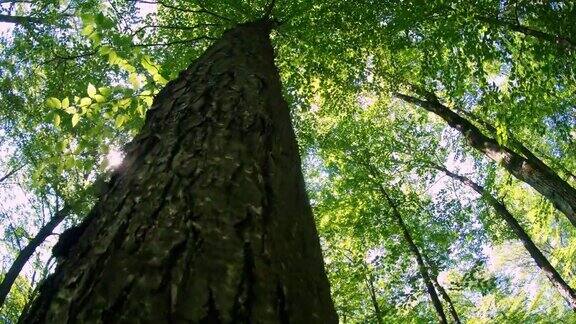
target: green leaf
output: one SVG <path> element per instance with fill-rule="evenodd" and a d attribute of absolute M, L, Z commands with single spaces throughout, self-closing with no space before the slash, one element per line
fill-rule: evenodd
<path fill-rule="evenodd" d="M 101 41 L 100 33 L 94 32 L 87 37 L 95 44 L 93 45 L 98 45 Z"/>
<path fill-rule="evenodd" d="M 62 104 L 60 100 L 56 98 L 52 97 L 50 98 L 48 98 L 46 102 L 46 105 L 50 108 L 58 109 L 62 107 Z"/>
<path fill-rule="evenodd" d="M 139 114 L 141 118 L 144 118 L 145 117 L 146 107 L 145 107 L 142 105 L 138 105 L 137 110 L 137 111 Z"/>
<path fill-rule="evenodd" d="M 167 83 L 167 80 L 159 73 L 159 69 L 158 66 L 152 63 L 152 59 L 148 56 L 144 56 L 141 61 L 141 64 L 144 68 L 152 77 L 155 82 L 162 85 Z"/>
<path fill-rule="evenodd" d="M 65 111 L 69 114 L 74 114 L 78 111 L 77 110 L 74 106 L 70 106 L 66 108 Z"/>
<path fill-rule="evenodd" d="M 96 88 L 90 83 L 89 82 L 87 89 L 88 96 L 93 99 L 97 92 Z"/>
<path fill-rule="evenodd" d="M 89 13 L 82 13 L 80 16 L 81 19 L 84 24 L 90 24 L 94 23 L 95 19 L 94 15 Z"/>
<path fill-rule="evenodd" d="M 110 64 L 117 64 L 121 58 L 119 58 L 117 53 L 115 51 L 111 50 L 108 54 L 109 58 L 108 59 Z"/>
<path fill-rule="evenodd" d="M 65 98 L 61 101 L 61 105 L 62 109 L 65 109 L 69 107 L 69 100 L 67 96 L 66 98 Z"/>
<path fill-rule="evenodd" d="M 104 45 L 105 46 L 101 46 L 98 50 L 98 53 L 101 55 L 106 55 L 113 51 L 113 50 L 110 46 Z"/>
<path fill-rule="evenodd" d="M 120 114 L 116 117 L 115 122 L 115 126 L 117 127 L 121 127 L 125 122 L 127 117 L 125 115 L 121 114 Z"/>
<path fill-rule="evenodd" d="M 80 102 L 80 106 L 84 106 L 82 107 L 89 106 L 92 102 L 92 100 L 90 98 L 86 97 L 82 98 L 81 98 Z"/>
<path fill-rule="evenodd" d="M 94 31 L 94 26 L 91 24 L 86 24 L 88 25 L 84 26 L 81 32 L 81 33 L 83 36 L 87 36 L 91 35 Z"/>
<path fill-rule="evenodd" d="M 151 106 L 153 102 L 153 97 L 151 96 L 145 96 L 143 99 L 143 101 L 148 105 L 146 106 Z"/>
<path fill-rule="evenodd" d="M 98 87 L 98 92 L 105 97 L 109 96 L 111 93 L 111 89 L 108 87 L 100 87 L 99 89 Z"/>
<path fill-rule="evenodd" d="M 71 121 L 72 127 L 75 127 L 79 121 L 80 120 L 80 116 L 79 114 L 75 114 L 73 115 L 72 116 Z"/>
<path fill-rule="evenodd" d="M 56 127 L 60 127 L 59 126 L 61 122 L 61 118 L 59 114 L 55 114 L 54 117 L 53 122 Z"/>
<path fill-rule="evenodd" d="M 95 23 L 99 26 L 105 29 L 108 29 L 113 27 L 114 25 L 114 21 L 106 17 L 103 13 L 100 13 L 95 16 Z"/>
<path fill-rule="evenodd" d="M 160 74 L 156 74 L 153 76 L 153 80 L 157 83 L 161 85 L 165 85 L 168 81 L 161 75 Z"/>
<path fill-rule="evenodd" d="M 69 169 L 73 167 L 75 163 L 73 156 L 69 155 L 65 157 L 63 161 L 63 166 L 67 169 Z"/>
<path fill-rule="evenodd" d="M 131 85 L 135 88 L 139 88 L 140 86 L 140 81 L 137 73 L 130 73 L 129 78 L 128 80 Z"/>
<path fill-rule="evenodd" d="M 94 98 L 96 102 L 101 103 L 106 101 L 106 98 L 104 96 L 97 94 L 93 96 L 93 100 Z"/>

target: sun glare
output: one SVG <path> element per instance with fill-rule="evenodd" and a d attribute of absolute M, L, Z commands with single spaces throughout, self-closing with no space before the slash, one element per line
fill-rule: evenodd
<path fill-rule="evenodd" d="M 118 150 L 113 149 L 107 154 L 106 159 L 108 164 L 108 168 L 113 169 L 114 169 L 121 165 L 121 164 L 123 160 L 124 156 L 122 152 Z"/>

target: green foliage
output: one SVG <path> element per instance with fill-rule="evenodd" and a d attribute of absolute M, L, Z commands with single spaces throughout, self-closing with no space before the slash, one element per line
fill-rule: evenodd
<path fill-rule="evenodd" d="M 0 309 L 0 322 L 8 324 L 17 323 L 20 314 L 22 310 L 25 306 L 29 299 L 31 290 L 30 282 L 26 278 L 19 276 L 16 280 L 12 289 L 5 303 Z M 3 276 L 0 276 L 0 279 L 3 279 Z"/>
<path fill-rule="evenodd" d="M 326 1 L 322 0 L 232 1 L 164 0 L 152 5 L 150 1 L 42 0 L 28 4 L 18 3 L 0 7 L 0 13 L 37 19 L 20 24 L 0 38 L 0 176 L 19 166 L 17 175 L 1 183 L 0 194 L 19 188 L 33 198 L 29 209 L 1 205 L 1 224 L 16 230 L 4 232 L 1 269 L 6 269 L 22 246 L 62 204 L 74 202 L 74 213 L 66 220 L 64 228 L 78 221 L 94 201 L 89 185 L 111 168 L 107 156 L 122 149 L 143 124 L 146 112 L 161 88 L 196 58 L 229 26 L 261 18 L 267 11 L 280 24 L 272 33 L 285 96 L 291 108 L 303 159 L 310 198 L 315 214 L 337 309 L 344 323 L 377 323 L 371 291 L 375 293 L 384 323 L 435 322 L 435 316 L 415 263 L 378 188 L 382 185 L 391 192 L 419 248 L 428 256 L 463 320 L 472 323 L 575 321 L 572 314 L 548 282 L 542 279 L 520 248 L 517 259 L 504 261 L 505 268 L 492 265 L 518 244 L 511 233 L 485 202 L 468 188 L 429 168 L 432 162 L 466 174 L 504 202 L 569 283 L 575 287 L 576 230 L 542 197 L 465 145 L 462 136 L 436 116 L 393 97 L 396 91 L 421 95 L 415 88 L 435 92 L 441 101 L 470 120 L 499 143 L 518 151 L 518 141 L 574 186 L 576 182 L 576 44 L 576 5 L 570 2 L 472 0 L 444 1 Z M 22 276 L 2 312 L 3 321 L 14 321 L 27 299 L 31 284 Z M 527 276 L 521 281 L 506 271 L 506 266 L 516 266 Z M 32 268 L 42 270 L 49 254 L 44 252 Z"/>

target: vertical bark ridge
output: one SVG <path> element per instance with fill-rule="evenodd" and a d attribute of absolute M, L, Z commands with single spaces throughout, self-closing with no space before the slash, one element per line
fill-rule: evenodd
<path fill-rule="evenodd" d="M 141 132 L 128 146 L 125 160 L 110 186 L 94 209 L 95 213 L 68 257 L 59 265 L 22 321 L 28 323 L 123 322 L 176 323 L 337 323 L 337 318 L 330 296 L 317 234 L 304 186 L 299 157 L 288 108 L 282 97 L 279 76 L 273 61 L 274 54 L 269 38 L 270 22 L 261 21 L 241 25 L 229 30 L 194 63 L 157 95 Z"/>

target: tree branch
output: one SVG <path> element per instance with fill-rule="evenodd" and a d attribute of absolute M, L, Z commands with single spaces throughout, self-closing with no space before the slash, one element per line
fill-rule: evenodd
<path fill-rule="evenodd" d="M 38 24 L 43 24 L 46 22 L 42 19 L 33 17 L 25 16 L 15 16 L 0 14 L 0 22 L 17 24 L 17 25 Z"/>
<path fill-rule="evenodd" d="M 0 177 L 0 183 L 4 182 L 7 179 L 23 168 L 23 165 L 21 165 L 13 169 L 6 174 L 4 176 Z"/>

